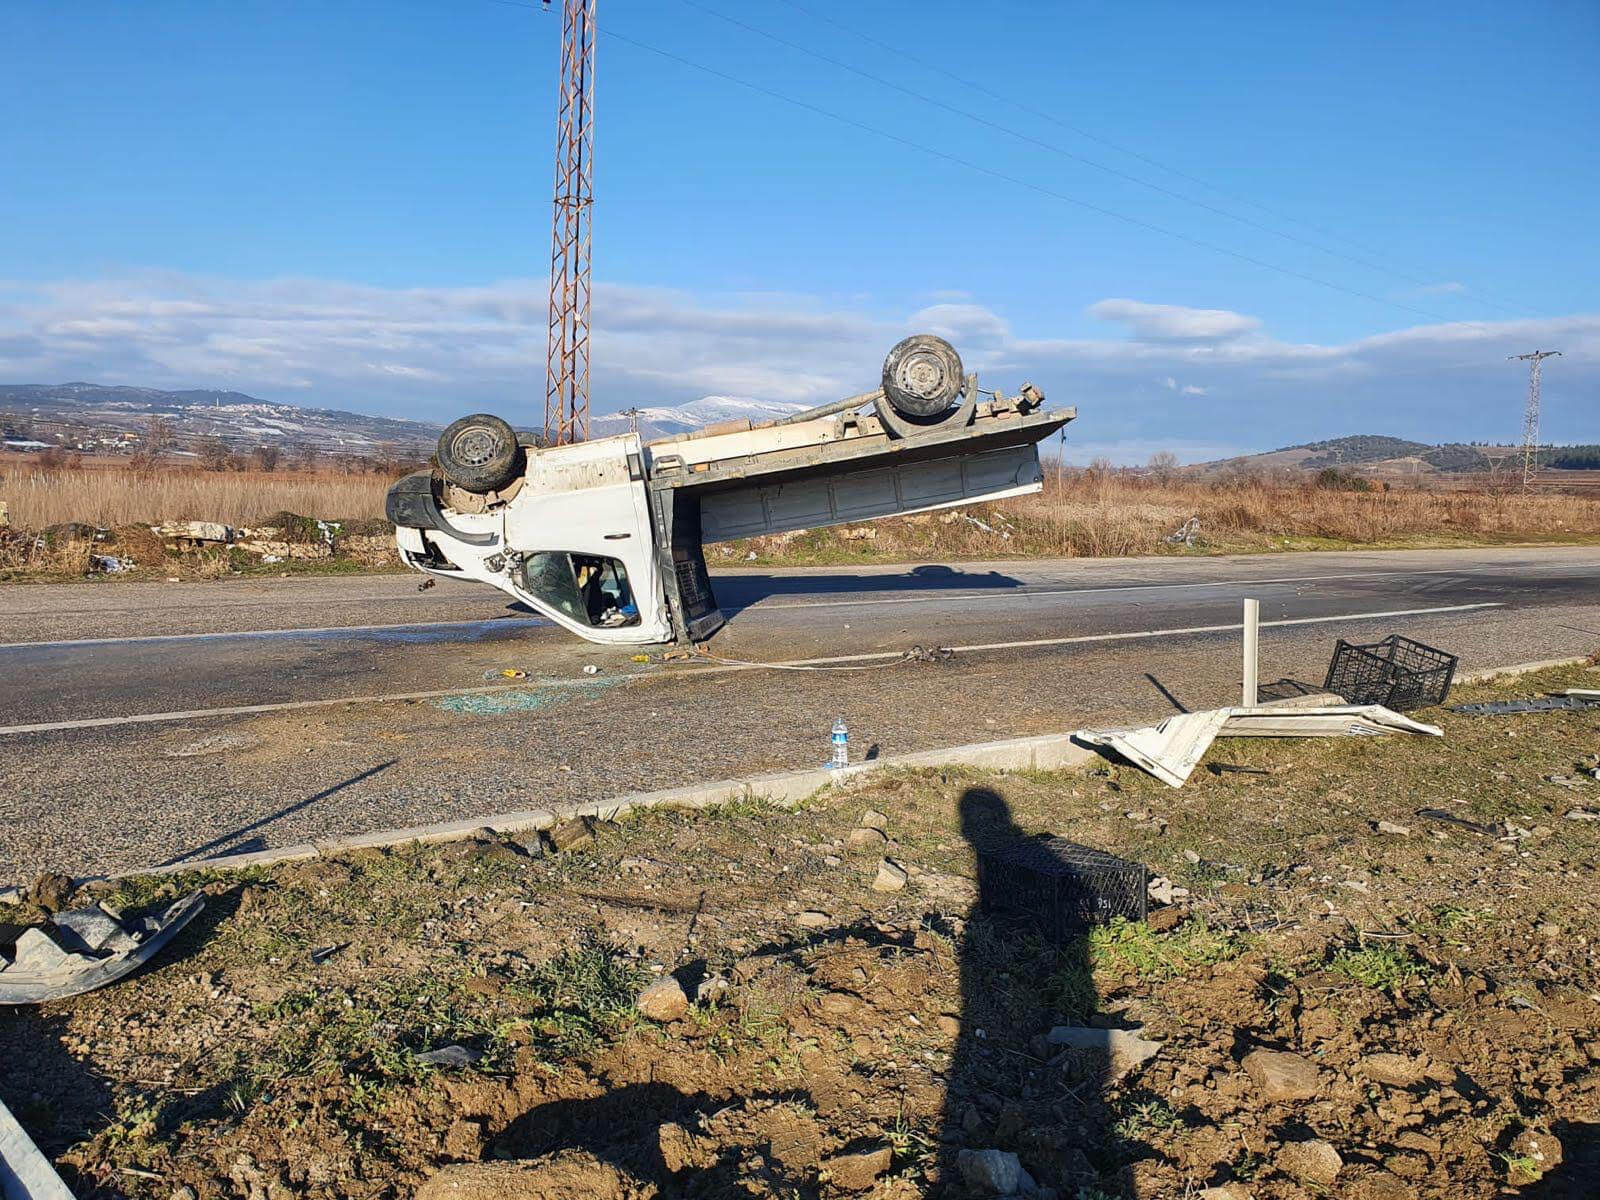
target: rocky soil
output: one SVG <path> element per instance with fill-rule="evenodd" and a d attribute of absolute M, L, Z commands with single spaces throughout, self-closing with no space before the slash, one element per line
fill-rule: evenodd
<path fill-rule="evenodd" d="M 0 1015 L 0 1094 L 83 1197 L 377 1200 L 387 1197 L 1060 1196 L 1284 1200 L 1592 1196 L 1600 1168 L 1600 963 L 1596 956 L 1600 711 L 1489 718 L 1433 712 L 1445 740 L 1222 741 L 1181 792 L 1109 763 L 1083 774 L 1000 776 L 951 772 L 883 776 L 788 811 L 757 804 L 562 826 L 546 836 L 370 851 L 250 873 L 80 888 L 127 912 L 202 887 L 209 907 L 152 970 L 98 994 Z M 1146 863 L 1156 878 L 1151 916 L 1065 937 L 994 910 L 1014 879 L 980 865 L 980 854 L 1045 831 Z M 1461 695 L 1468 700 L 1597 682 L 1578 668 Z M 22 904 L 0 912 L 0 945 L 39 911 Z M 1417 815 L 1435 807 L 1491 828 L 1487 833 Z"/>

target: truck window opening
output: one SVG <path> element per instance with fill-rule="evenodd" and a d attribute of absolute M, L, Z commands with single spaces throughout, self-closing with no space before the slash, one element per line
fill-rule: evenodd
<path fill-rule="evenodd" d="M 611 628 L 637 624 L 641 618 L 629 585 L 626 567 L 616 558 L 561 552 L 541 552 L 528 556 L 522 567 L 523 586 L 531 594 L 569 618 L 594 627 Z"/>

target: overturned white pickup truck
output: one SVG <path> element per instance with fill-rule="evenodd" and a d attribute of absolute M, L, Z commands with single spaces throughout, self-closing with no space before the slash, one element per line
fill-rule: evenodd
<path fill-rule="evenodd" d="M 901 341 L 886 358 L 882 388 L 762 425 L 738 422 L 644 443 L 634 433 L 548 448 L 493 416 L 474 415 L 455 422 L 441 435 L 437 470 L 408 475 L 390 488 L 386 506 L 404 562 L 434 576 L 490 583 L 583 638 L 600 643 L 702 642 L 723 626 L 703 556 L 703 544 L 1011 497 L 1040 490 L 1042 479 L 1036 444 L 1075 417 L 1074 409 L 1043 411 L 1043 395 L 1028 384 L 1015 397 L 979 391 L 976 375 L 965 375 L 955 349 L 937 337 L 918 335 Z"/>

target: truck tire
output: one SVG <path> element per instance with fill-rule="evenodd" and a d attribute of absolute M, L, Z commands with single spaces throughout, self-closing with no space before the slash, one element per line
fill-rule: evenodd
<path fill-rule="evenodd" d="M 897 414 L 924 422 L 945 413 L 961 393 L 965 379 L 960 358 L 953 346 L 942 338 L 928 334 L 918 334 L 906 338 L 893 347 L 884 361 L 881 390 Z"/>
<path fill-rule="evenodd" d="M 501 489 L 515 478 L 521 468 L 523 453 L 512 427 L 502 419 L 488 414 L 474 414 L 455 421 L 443 431 L 438 444 L 438 462 L 442 473 L 448 481 L 467 491 L 481 494 Z"/>

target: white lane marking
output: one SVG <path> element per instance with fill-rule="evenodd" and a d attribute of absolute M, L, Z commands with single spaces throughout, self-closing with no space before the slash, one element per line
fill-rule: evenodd
<path fill-rule="evenodd" d="M 295 701 L 194 710 L 0 726 L 0 736 L 200 719 L 210 717 L 248 715 L 342 705 L 398 702 L 527 689 L 527 683 L 454 689 Z M 969 652 L 1154 638 L 1241 630 L 1241 623 L 1227 624 L 955 646 L 950 650 Z M 1504 607 L 1499 602 L 1261 621 L 1263 628 L 1458 612 Z M 784 667 L 838 664 L 902 658 L 902 650 L 787 661 L 770 664 L 696 666 L 692 670 L 694 677 L 733 671 L 760 670 L 769 665 Z"/>
<path fill-rule="evenodd" d="M 423 631 L 471 626 L 529 625 L 550 625 L 549 621 L 537 616 L 501 617 L 439 622 L 405 622 L 394 624 L 380 624 L 173 634 L 136 635 L 37 642 L 0 643 L 0 650 L 31 648 L 51 648 L 147 642 L 190 641 L 213 639 L 282 637 L 350 633 L 392 632 L 407 630 Z"/>
<path fill-rule="evenodd" d="M 1233 623 L 1141 631 L 1000 642 L 946 647 L 955 652 L 972 652 L 1144 639 L 1242 630 L 1242 623 Z M 1504 602 L 1481 602 L 1474 604 L 1272 620 L 1259 622 L 1260 627 L 1292 626 L 1406 616 L 1450 613 L 1504 607 Z M 779 667 L 837 664 L 899 658 L 905 652 L 892 651 L 771 663 Z M 751 664 L 728 668 L 740 670 L 762 669 L 765 664 Z"/>
<path fill-rule="evenodd" d="M 1156 582 L 1115 586 L 1027 590 L 1027 585 L 1014 589 L 996 588 L 963 592 L 933 592 L 911 596 L 861 600 L 847 599 L 766 604 L 758 601 L 739 611 L 757 613 L 788 609 L 867 606 L 953 600 L 1021 599 L 1049 596 L 1173 590 L 1278 584 L 1314 583 L 1353 579 L 1407 578 L 1421 576 L 1458 576 L 1467 574 L 1508 573 L 1527 575 L 1537 573 L 1532 569 L 1510 568 L 1483 568 L 1475 571 L 1444 570 L 1355 573 L 1246 579 L 1184 583 L 1162 583 Z M 1562 570 L 1560 566 L 1538 568 L 1538 574 Z"/>

